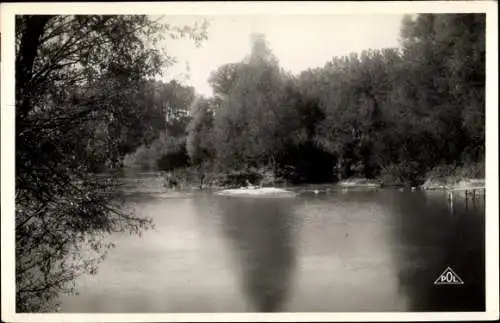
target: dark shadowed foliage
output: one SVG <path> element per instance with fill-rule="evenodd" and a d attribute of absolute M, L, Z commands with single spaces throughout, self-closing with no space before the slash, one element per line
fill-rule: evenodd
<path fill-rule="evenodd" d="M 281 69 L 262 35 L 253 36 L 251 54 L 241 62 L 223 65 L 211 75 L 210 81 L 218 102 L 213 110 L 214 120 L 203 124 L 203 135 L 211 134 L 211 153 L 201 158 L 225 169 L 233 169 L 245 166 L 269 168 L 295 182 L 309 182 L 328 181 L 352 177 L 377 178 L 386 184 L 420 186 L 434 167 L 452 164 L 465 169 L 484 164 L 485 14 L 421 14 L 403 19 L 401 29 L 401 48 L 370 50 L 334 58 L 323 67 L 305 71 L 297 76 L 290 75 Z M 189 150 L 202 151 L 197 146 L 207 144 L 191 140 Z M 200 126 L 193 127 L 188 131 L 193 139 L 200 130 Z"/>
<path fill-rule="evenodd" d="M 95 267 L 112 245 L 103 242 L 103 234 L 124 231 L 139 233 L 150 224 L 149 220 L 124 213 L 114 190 L 116 182 L 112 174 L 121 167 L 123 155 L 136 149 L 141 143 L 151 141 L 165 126 L 154 121 L 164 114 L 151 103 L 149 94 L 154 84 L 149 81 L 168 63 L 167 55 L 157 48 L 147 46 L 157 41 L 159 36 L 176 38 L 181 34 L 190 35 L 196 42 L 206 38 L 204 29 L 178 28 L 141 15 L 127 16 L 61 16 L 16 16 L 16 271 L 16 310 L 22 312 L 52 311 L 58 292 L 72 292 L 75 277 L 84 272 L 95 273 Z M 108 174 L 97 174 L 105 170 Z"/>

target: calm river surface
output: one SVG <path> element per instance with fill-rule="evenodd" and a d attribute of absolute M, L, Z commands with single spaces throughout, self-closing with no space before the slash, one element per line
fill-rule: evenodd
<path fill-rule="evenodd" d="M 466 206 L 463 200 L 456 199 L 452 210 L 448 205 L 445 193 L 403 192 L 395 190 L 332 192 L 325 194 L 302 194 L 294 198 L 271 198 L 227 197 L 204 193 L 164 192 L 160 181 L 153 173 L 126 179 L 131 194 L 126 204 L 141 215 L 153 218 L 156 228 L 145 232 L 142 237 L 116 234 L 110 238 L 117 245 L 101 265 L 96 275 L 81 277 L 78 281 L 79 296 L 62 296 L 62 312 L 162 312 L 166 313 L 272 311 L 298 312 L 399 311 L 483 311 L 485 306 L 484 287 L 484 200 Z M 435 281 L 448 266 L 464 281 L 464 285 L 433 285 Z"/>

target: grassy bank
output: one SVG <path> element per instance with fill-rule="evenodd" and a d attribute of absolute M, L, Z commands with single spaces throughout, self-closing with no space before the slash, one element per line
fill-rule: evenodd
<path fill-rule="evenodd" d="M 426 190 L 432 190 L 453 189 L 473 187 L 485 187 L 484 170 L 484 163 L 475 163 L 463 166 L 448 165 L 436 167 L 427 173 L 425 182 L 420 187 Z"/>
<path fill-rule="evenodd" d="M 380 175 L 375 182 L 380 183 L 384 187 L 407 187 L 418 188 L 426 190 L 430 190 L 449 189 L 471 187 L 484 186 L 484 163 L 480 162 L 460 165 L 451 164 L 437 166 L 429 170 L 420 164 L 407 162 L 397 164 L 393 164 L 383 169 Z"/>
<path fill-rule="evenodd" d="M 406 177 L 407 173 L 402 173 L 400 168 L 394 167 L 378 178 L 370 179 L 355 177 L 343 179 L 336 183 L 329 184 L 336 184 L 342 188 L 380 188 L 399 187 L 418 188 L 426 190 L 444 190 L 477 187 L 484 187 L 485 183 L 484 176 L 484 164 L 476 163 L 465 166 L 448 165 L 436 167 L 429 171 L 420 173 L 414 172 L 411 177 Z M 216 170 L 212 167 L 189 166 L 164 172 L 164 187 L 174 189 L 205 189 L 238 188 L 250 185 L 265 187 L 284 187 L 293 184 L 282 176 L 276 175 L 272 170 L 264 168 L 249 168 L 233 170 Z"/>

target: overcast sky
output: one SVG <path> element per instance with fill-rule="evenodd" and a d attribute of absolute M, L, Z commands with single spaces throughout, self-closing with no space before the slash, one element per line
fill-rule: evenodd
<path fill-rule="evenodd" d="M 176 40 L 169 40 L 167 44 L 169 54 L 178 58 L 178 63 L 168 70 L 164 80 L 176 79 L 195 87 L 198 93 L 208 96 L 212 96 L 212 91 L 207 82 L 210 72 L 227 63 L 240 61 L 250 53 L 250 34 L 261 33 L 265 35 L 271 49 L 280 62 L 280 66 L 293 73 L 297 73 L 308 68 L 320 67 L 335 56 L 339 56 L 372 48 L 398 47 L 400 23 L 403 15 L 379 15 L 361 14 L 359 15 L 308 15 L 298 16 L 294 15 L 274 16 L 265 15 L 245 16 L 167 16 L 166 20 L 175 25 L 185 25 L 204 18 L 209 20 L 208 38 L 198 49 L 192 41 Z"/>

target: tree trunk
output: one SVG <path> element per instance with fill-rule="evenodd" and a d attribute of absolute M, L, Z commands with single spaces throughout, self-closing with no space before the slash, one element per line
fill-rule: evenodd
<path fill-rule="evenodd" d="M 38 15 L 25 17 L 25 23 L 20 42 L 19 50 L 16 54 L 16 111 L 17 117 L 21 120 L 27 115 L 32 108 L 30 100 L 36 89 L 35 84 L 29 84 L 33 76 L 33 67 L 40 43 L 40 39 L 44 32 L 44 28 L 48 22 L 53 16 Z"/>

